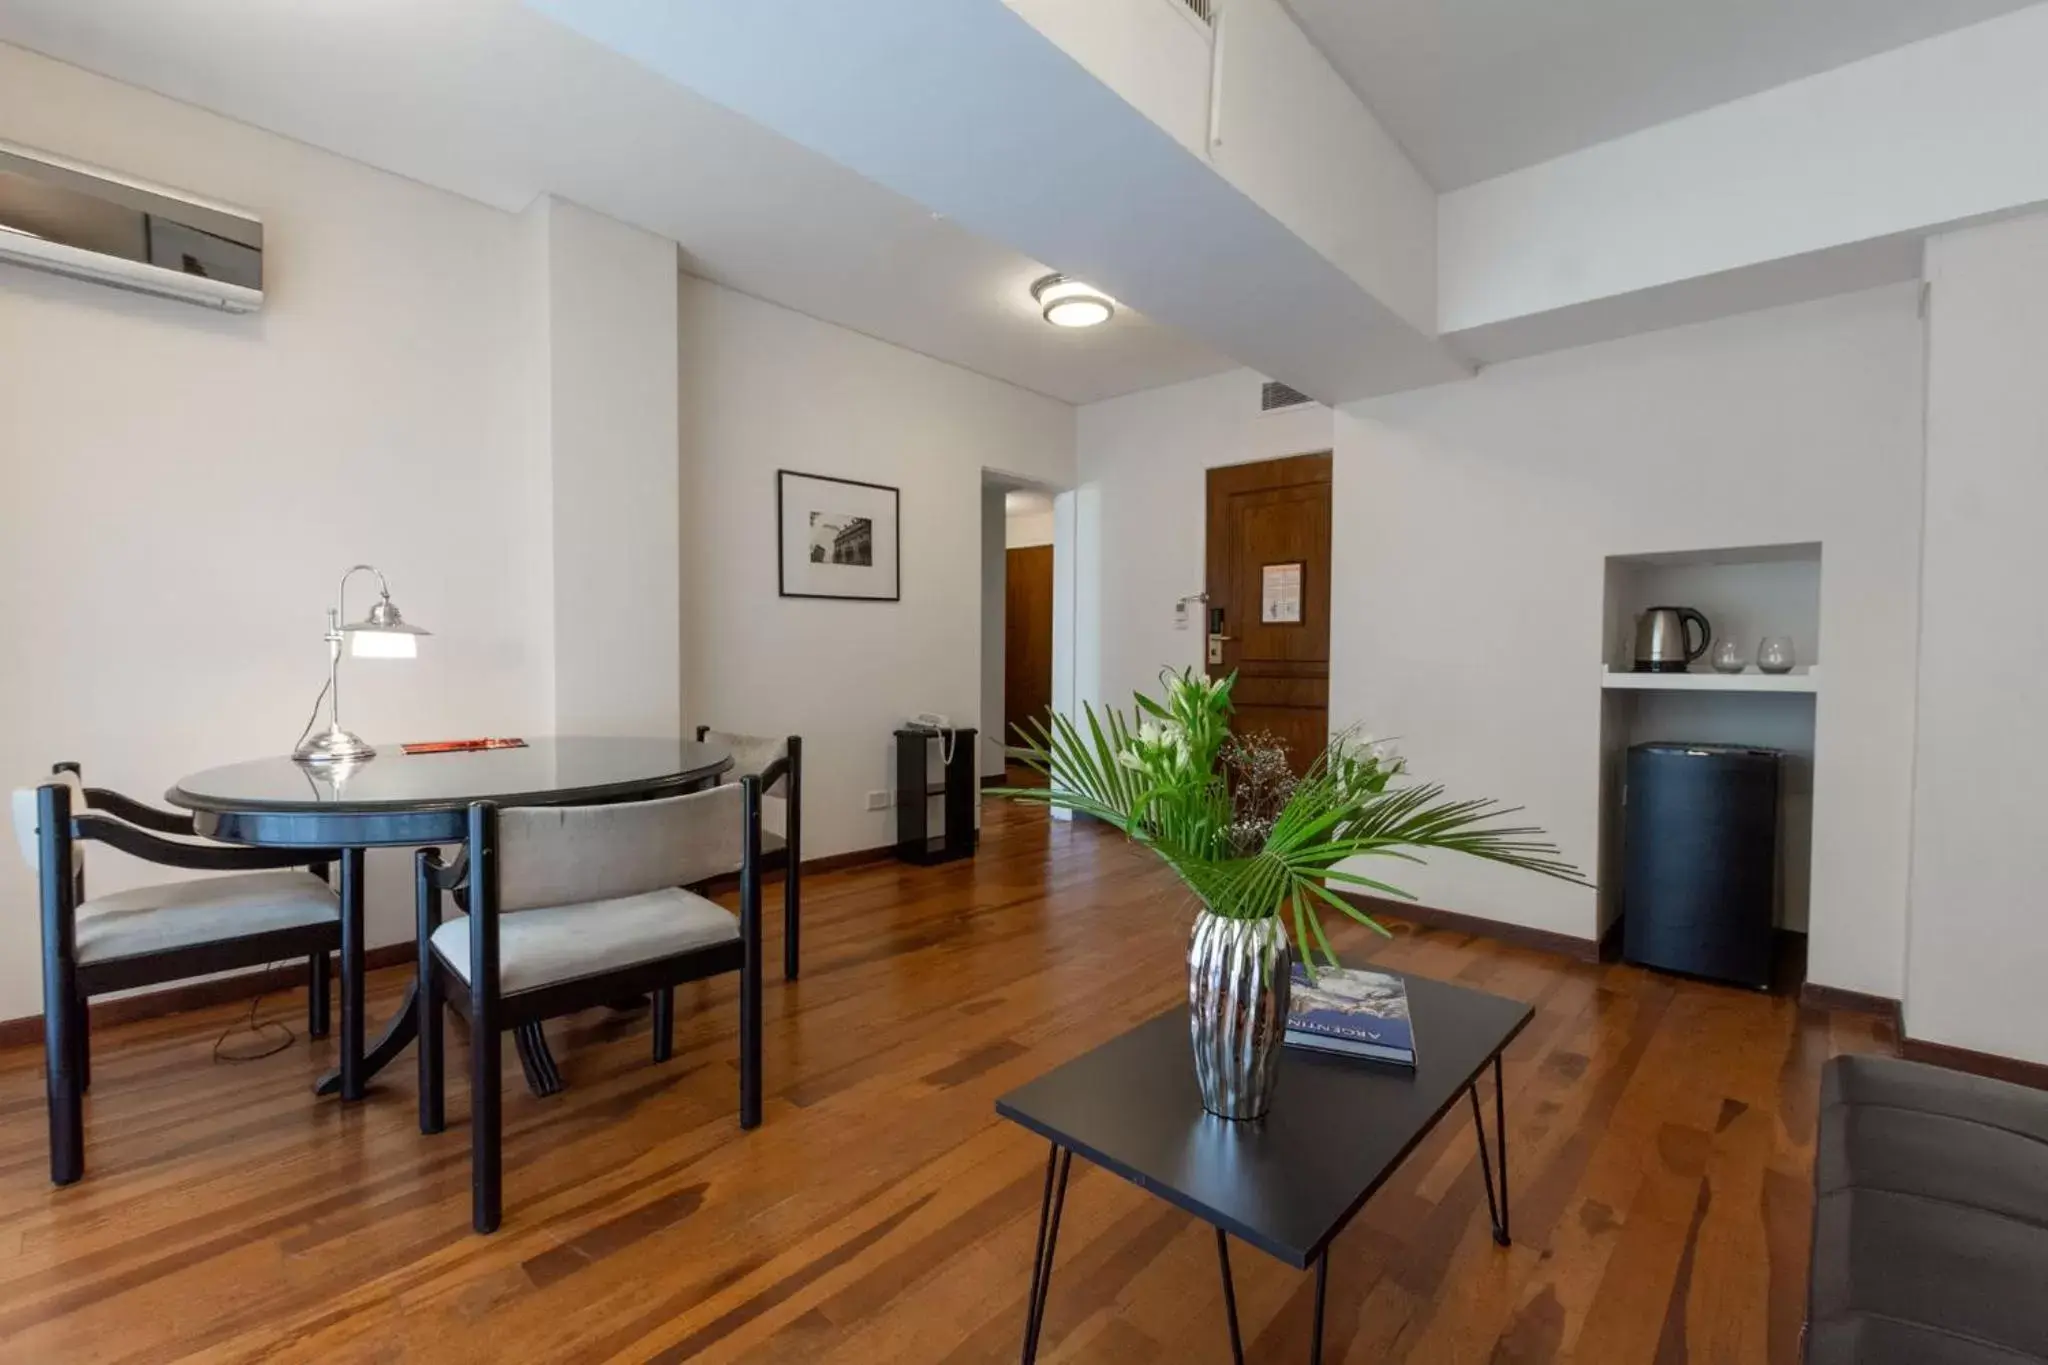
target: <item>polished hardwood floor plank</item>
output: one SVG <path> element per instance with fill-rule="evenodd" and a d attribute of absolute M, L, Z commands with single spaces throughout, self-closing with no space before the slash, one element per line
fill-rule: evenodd
<path fill-rule="evenodd" d="M 38 1054 L 0 1050 L 0 1362 L 448 1362 L 986 1362 L 1017 1356 L 1046 1149 L 992 1113 L 996 1096 L 1183 999 L 1187 891 L 1114 833 L 992 803 L 979 857 L 931 869 L 878 864 L 805 879 L 805 977 L 765 990 L 765 1126 L 737 1129 L 736 1014 L 729 978 L 679 991 L 674 1059 L 647 1061 L 648 1011 L 595 1011 L 548 1027 L 570 1088 L 542 1101 L 506 1074 L 505 1228 L 490 1239 L 469 1234 L 466 1087 L 450 1085 L 447 1133 L 418 1135 L 410 1065 L 382 1075 L 364 1104 L 346 1109 L 310 1096 L 311 1079 L 334 1062 L 331 1039 L 238 1065 L 210 1059 L 215 1037 L 247 1015 L 246 1003 L 121 1024 L 97 1034 L 85 1181 L 60 1191 L 47 1186 Z M 1536 1018 L 1505 1054 L 1515 1247 L 1493 1246 L 1469 1111 L 1461 1107 L 1425 1139 L 1333 1247 L 1325 1359 L 1366 1363 L 1792 1365 L 1803 1304 L 1818 1071 L 1831 1054 L 1895 1047 L 1885 1021 L 1396 921 L 1390 939 L 1347 924 L 1336 935 L 1345 955 L 1529 1000 Z M 1123 1181 L 1075 1164 L 1039 1358 L 1049 1362 L 1164 1362 L 1228 1358 L 1210 1231 Z M 1257 1360 L 1305 1356 L 1314 1279 L 1236 1246 L 1232 1258 L 1247 1353 Z M 394 968 L 372 980 L 373 1019 L 397 1008 L 408 973 Z M 300 1028 L 303 999 L 286 992 L 261 1003 L 260 1015 Z M 464 1075 L 457 1029 L 448 1074 Z"/>

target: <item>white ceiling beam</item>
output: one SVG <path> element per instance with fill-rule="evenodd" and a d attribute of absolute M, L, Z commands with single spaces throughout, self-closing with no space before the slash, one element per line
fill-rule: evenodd
<path fill-rule="evenodd" d="M 2039 5 L 1885 53 L 1447 194 L 1439 201 L 1439 318 L 1447 339 L 1482 360 L 1495 360 L 1918 275 L 1917 241 L 1947 227 L 2048 202 L 2048 5 Z"/>
<path fill-rule="evenodd" d="M 983 235 L 1094 282 L 1153 318 L 1188 332 L 1243 363 L 1332 403 L 1463 377 L 1469 368 L 1409 314 L 1427 312 L 1428 280 L 1391 305 L 998 0 L 904 0 L 865 6 L 829 0 L 734 5 L 725 0 L 529 0 L 530 5 L 587 37 Z"/>

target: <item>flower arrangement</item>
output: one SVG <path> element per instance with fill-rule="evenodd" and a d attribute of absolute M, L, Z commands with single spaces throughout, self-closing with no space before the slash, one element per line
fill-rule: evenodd
<path fill-rule="evenodd" d="M 1384 928 L 1333 888 L 1354 887 L 1410 900 L 1409 893 L 1344 865 L 1355 859 L 1379 855 L 1419 863 L 1423 849 L 1457 852 L 1560 879 L 1582 883 L 1580 874 L 1538 828 L 1499 823 L 1518 809 L 1487 798 L 1450 799 L 1438 783 L 1402 783 L 1407 764 L 1391 745 L 1347 730 L 1297 778 L 1279 741 L 1269 735 L 1233 735 L 1228 728 L 1236 675 L 1215 679 L 1163 669 L 1163 700 L 1137 694 L 1135 724 L 1114 708 L 1083 707 L 1083 725 L 1056 713 L 1019 730 L 1023 743 L 1009 751 L 1018 762 L 1048 778 L 1045 788 L 1005 789 L 1000 795 L 1077 811 L 1111 824 L 1167 862 L 1211 914 L 1233 920 L 1280 919 L 1291 928 L 1296 955 L 1313 977 L 1315 953 L 1337 965 L 1321 914 L 1331 909 L 1385 934 Z"/>

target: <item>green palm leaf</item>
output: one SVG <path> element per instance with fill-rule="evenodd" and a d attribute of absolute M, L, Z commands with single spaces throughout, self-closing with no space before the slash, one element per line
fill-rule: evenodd
<path fill-rule="evenodd" d="M 1054 713 L 1019 726 L 1008 757 L 1048 780 L 1045 788 L 991 788 L 990 795 L 1083 813 L 1114 826 L 1161 857 L 1211 913 L 1237 919 L 1288 918 L 1298 954 L 1311 971 L 1315 951 L 1334 966 L 1336 958 L 1319 913 L 1329 908 L 1385 934 L 1384 927 L 1332 887 L 1348 887 L 1408 900 L 1409 893 L 1355 870 L 1355 860 L 1378 857 L 1419 863 L 1428 851 L 1454 852 L 1581 885 L 1588 884 L 1539 827 L 1504 823 L 1520 809 L 1486 798 L 1451 799 L 1440 784 L 1390 785 L 1402 767 L 1350 750 L 1343 735 L 1301 777 L 1255 848 L 1248 849 L 1218 757 L 1226 738 L 1235 674 L 1213 685 L 1189 672 L 1164 672 L 1165 700 L 1136 695 L 1137 726 L 1116 709 L 1082 705 L 1081 722 Z"/>

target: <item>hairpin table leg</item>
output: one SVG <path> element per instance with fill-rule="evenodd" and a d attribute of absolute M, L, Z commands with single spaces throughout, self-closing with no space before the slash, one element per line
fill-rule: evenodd
<path fill-rule="evenodd" d="M 1511 1245 L 1508 1196 L 1508 1166 L 1501 1059 L 1497 1054 L 1493 1061 L 1495 1118 L 1494 1123 L 1498 1156 L 1498 1190 L 1495 1182 L 1494 1163 L 1489 1156 L 1489 1146 L 1476 1081 L 1468 1089 L 1473 1110 L 1481 1167 L 1494 1239 L 1502 1248 Z"/>
<path fill-rule="evenodd" d="M 1022 1357 L 1023 1365 L 1031 1365 L 1035 1361 L 1071 1160 L 1071 1153 L 1053 1144 L 1049 1152 L 1033 1271 Z"/>
<path fill-rule="evenodd" d="M 1310 1346 L 1310 1365 L 1321 1365 L 1328 1268 L 1328 1254 L 1326 1250 L 1317 1260 L 1312 1334 Z"/>
<path fill-rule="evenodd" d="M 1219 1227 L 1215 1229 L 1224 1298 L 1234 1365 L 1244 1365 L 1244 1357 L 1234 1291 L 1234 1287 L 1227 1247 L 1227 1234 Z"/>

